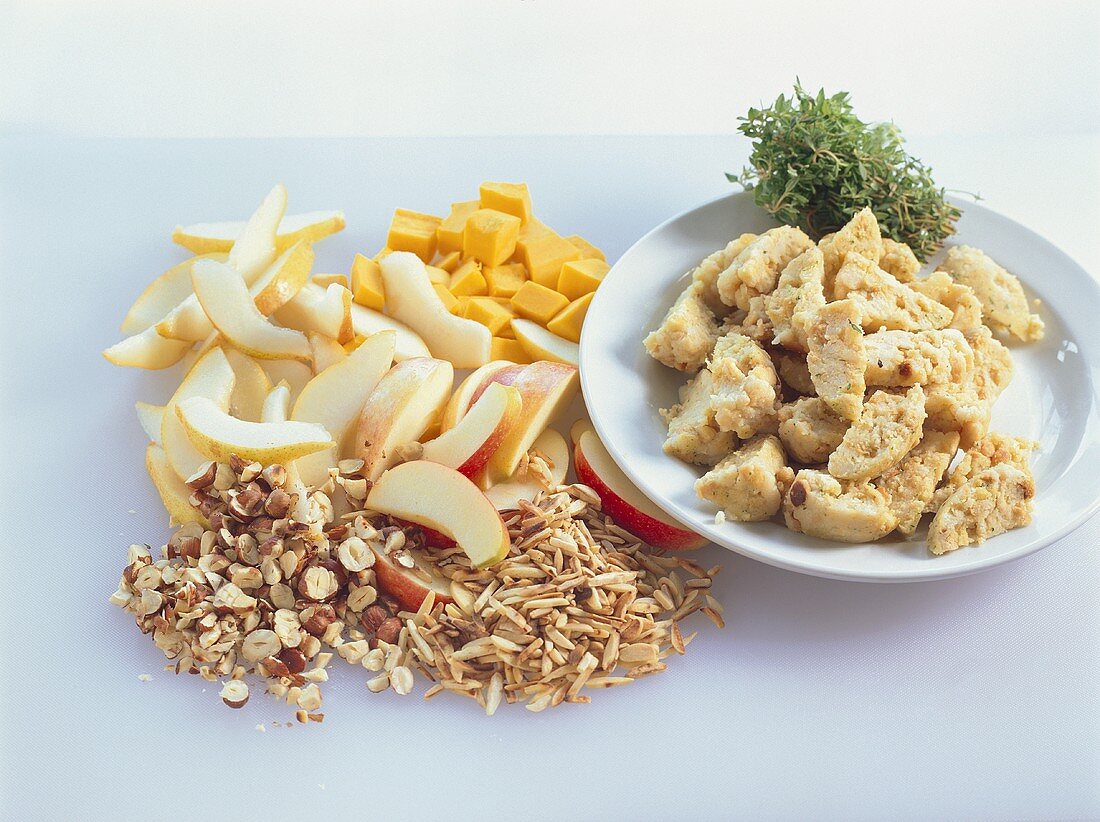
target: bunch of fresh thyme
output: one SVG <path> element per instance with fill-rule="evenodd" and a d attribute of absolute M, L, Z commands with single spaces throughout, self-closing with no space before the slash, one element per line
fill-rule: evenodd
<path fill-rule="evenodd" d="M 827 97 L 823 90 L 812 96 L 797 83 L 790 99 L 781 94 L 770 108 L 749 110 L 738 129 L 754 140 L 749 166 L 739 175 L 726 174 L 729 179 L 755 191 L 755 202 L 783 223 L 799 226 L 816 239 L 843 226 L 853 214 L 868 205 L 878 220 L 884 235 L 908 244 L 920 260 L 926 260 L 954 230 L 961 210 L 945 200 L 944 190 L 935 185 L 928 167 L 906 153 L 899 130 L 891 123 L 866 124 L 855 116 L 846 91 Z"/>

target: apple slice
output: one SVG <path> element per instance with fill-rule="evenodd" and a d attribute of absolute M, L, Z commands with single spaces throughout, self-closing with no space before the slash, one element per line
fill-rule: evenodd
<path fill-rule="evenodd" d="M 435 602 L 445 604 L 453 602 L 449 580 L 437 571 L 432 563 L 423 561 L 419 551 L 411 548 L 408 552 L 416 564 L 418 570 L 430 575 L 430 581 L 422 578 L 392 560 L 385 552 L 370 544 L 376 558 L 373 568 L 379 589 L 394 599 L 403 610 L 417 612 L 430 590 L 435 593 Z"/>
<path fill-rule="evenodd" d="M 159 440 L 165 410 L 165 406 L 159 406 L 139 401 L 135 403 L 135 407 L 141 427 L 151 442 L 156 444 Z"/>
<path fill-rule="evenodd" d="M 346 360 L 349 352 L 333 338 L 318 332 L 305 332 L 312 351 L 312 370 L 315 375 L 320 373 L 331 366 Z"/>
<path fill-rule="evenodd" d="M 169 462 L 163 449 L 155 443 L 149 443 L 146 452 L 146 467 L 150 477 L 170 517 L 170 524 L 174 526 L 194 522 L 200 523 L 204 528 L 209 528 L 209 523 L 189 501 L 191 491 L 175 472 Z"/>
<path fill-rule="evenodd" d="M 193 342 L 165 339 L 159 335 L 155 327 L 150 327 L 141 332 L 126 338 L 103 351 L 103 356 L 114 365 L 152 370 L 158 370 L 170 367 L 181 360 L 192 347 Z"/>
<path fill-rule="evenodd" d="M 483 468 L 520 415 L 522 402 L 519 390 L 511 386 L 492 383 L 454 428 L 423 445 L 423 458 L 452 468 L 469 477 L 474 476 Z"/>
<path fill-rule="evenodd" d="M 472 404 L 475 393 L 480 394 L 491 380 L 492 376 L 503 369 L 515 365 L 509 361 L 497 360 L 488 363 L 475 370 L 465 378 L 452 395 L 448 403 L 441 421 L 441 432 L 445 432 L 454 427 L 465 414 Z"/>
<path fill-rule="evenodd" d="M 523 456 L 542 432 L 572 401 L 578 389 L 578 373 L 575 367 L 561 363 L 541 361 L 524 366 L 515 376 L 512 384 L 519 390 L 522 400 L 522 413 L 491 458 L 479 480 L 485 482 L 487 486 L 507 479 L 513 475 Z M 503 371 L 494 376 L 494 381 L 499 380 Z"/>
<path fill-rule="evenodd" d="M 351 317 L 352 293 L 342 285 L 334 283 L 325 288 L 309 282 L 296 296 L 280 309 L 276 318 L 282 324 L 302 332 L 317 332 L 333 338 L 342 344 L 351 341 L 355 333 Z"/>
<path fill-rule="evenodd" d="M 575 466 L 579 481 L 591 487 L 600 496 L 603 510 L 620 526 L 644 542 L 656 548 L 673 551 L 685 551 L 699 548 L 707 544 L 706 539 L 685 528 L 642 494 L 615 463 L 595 432 L 591 430 L 582 432 L 574 450 Z"/>
<path fill-rule="evenodd" d="M 305 484 L 316 485 L 324 482 L 330 468 L 335 466 L 342 450 L 348 445 L 368 397 L 391 367 L 396 335 L 391 330 L 371 336 L 342 361 L 324 370 L 307 383 L 295 402 L 290 419 L 318 423 L 324 426 L 337 444 L 335 448 L 302 458 L 298 462 L 299 471 Z"/>
<path fill-rule="evenodd" d="M 270 390 L 265 399 L 262 407 L 259 422 L 264 423 L 280 423 L 285 422 L 289 419 L 290 409 L 290 394 L 289 387 L 286 382 L 281 382 Z"/>
<path fill-rule="evenodd" d="M 214 327 L 231 343 L 243 352 L 260 359 L 290 359 L 308 363 L 313 359 L 307 338 L 299 331 L 274 325 L 258 310 L 241 276 L 225 264 L 207 260 L 196 263 L 191 274 L 196 296 Z"/>
<path fill-rule="evenodd" d="M 590 431 L 594 432 L 595 430 L 589 419 L 582 417 L 575 421 L 571 427 L 569 433 L 571 442 L 574 447 L 584 433 Z"/>
<path fill-rule="evenodd" d="M 284 215 L 278 225 L 276 248 L 280 252 L 300 240 L 314 242 L 342 230 L 347 223 L 341 211 L 314 211 L 292 215 Z M 226 221 L 224 222 L 203 223 L 176 227 L 172 236 L 173 241 L 197 254 L 212 252 L 226 252 L 231 249 L 245 227 L 245 221 Z"/>
<path fill-rule="evenodd" d="M 453 368 L 449 362 L 428 358 L 413 358 L 397 364 L 381 378 L 363 404 L 355 437 L 356 455 L 364 460 L 363 475 L 374 481 L 397 460 L 396 449 L 402 445 L 417 442 L 424 432 L 438 417 L 450 394 L 453 381 Z"/>
<path fill-rule="evenodd" d="M 417 333 L 402 323 L 379 312 L 352 302 L 351 309 L 352 326 L 355 336 L 368 337 L 383 330 L 393 330 L 396 334 L 395 360 L 400 361 L 416 357 L 427 357 L 431 356 L 427 346 Z"/>
<path fill-rule="evenodd" d="M 231 415 L 244 420 L 259 421 L 262 407 L 265 399 L 272 388 L 272 384 L 262 367 L 252 358 L 236 349 L 227 343 L 223 343 L 221 347 L 235 375 L 235 381 L 228 410 Z"/>
<path fill-rule="evenodd" d="M 267 465 L 273 463 L 287 463 L 300 457 L 321 451 L 334 445 L 327 431 L 320 425 L 294 421 L 256 423 L 235 419 L 206 397 L 193 397 L 178 404 L 175 410 L 193 444 L 210 459 L 227 462 L 232 454 Z"/>
<path fill-rule="evenodd" d="M 454 540 L 477 568 L 485 568 L 498 562 L 506 556 L 510 547 L 510 539 L 505 523 L 493 505 L 467 477 L 452 469 L 434 462 L 419 460 L 401 464 L 389 469 L 376 481 L 368 494 L 365 505 L 369 509 L 428 527 Z"/>
<path fill-rule="evenodd" d="M 545 487 L 533 476 L 517 474 L 505 481 L 492 486 L 484 492 L 499 511 L 516 510 L 519 506 L 519 499 L 530 501 Z M 569 447 L 564 437 L 554 429 L 546 429 L 535 441 L 532 446 L 546 456 L 552 464 L 550 473 L 555 485 L 559 485 L 565 482 L 569 466 Z"/>
<path fill-rule="evenodd" d="M 155 279 L 132 304 L 120 327 L 120 331 L 125 334 L 136 334 L 156 324 L 193 293 L 191 281 L 191 269 L 194 262 L 199 259 L 213 259 L 223 262 L 227 259 L 228 255 L 224 253 L 215 253 L 191 258 L 172 267 Z"/>
<path fill-rule="evenodd" d="M 193 446 L 176 413 L 178 404 L 190 398 L 204 397 L 212 401 L 223 411 L 229 409 L 235 382 L 235 374 L 223 348 L 215 347 L 201 357 L 187 374 L 167 404 L 163 418 L 159 442 L 164 449 L 168 460 L 180 479 L 186 481 L 208 459 Z"/>
<path fill-rule="evenodd" d="M 489 362 L 492 334 L 485 325 L 451 314 L 432 286 L 425 264 L 416 255 L 409 252 L 394 252 L 387 255 L 379 262 L 386 299 L 386 310 L 393 317 L 407 324 L 421 336 L 434 357 L 445 359 L 458 368 L 477 368 Z"/>
<path fill-rule="evenodd" d="M 511 325 L 517 339 L 533 360 L 546 360 L 579 366 L 579 345 L 548 331 L 543 327 L 529 320 L 518 318 L 511 320 Z"/>

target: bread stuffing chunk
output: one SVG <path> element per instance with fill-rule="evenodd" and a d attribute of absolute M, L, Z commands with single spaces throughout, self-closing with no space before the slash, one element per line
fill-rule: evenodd
<path fill-rule="evenodd" d="M 814 318 L 816 311 L 825 305 L 824 284 L 824 264 L 822 252 L 817 248 L 810 248 L 791 261 L 783 270 L 774 291 L 762 298 L 773 329 L 773 343 L 800 352 L 806 352 L 808 329 Z"/>
<path fill-rule="evenodd" d="M 992 432 L 969 447 L 952 470 L 942 487 L 938 488 L 925 509 L 934 512 L 956 491 L 978 474 L 989 468 L 1001 465 L 1009 465 L 1030 475 L 1030 453 L 1038 448 L 1038 443 L 1027 438 L 1008 436 Z"/>
<path fill-rule="evenodd" d="M 883 242 L 878 222 L 870 208 L 864 208 L 853 216 L 849 222 L 835 233 L 822 238 L 818 244 L 823 254 L 826 281 L 831 283 L 833 278 L 845 263 L 849 254 L 858 254 L 867 259 L 877 261 L 883 256 Z"/>
<path fill-rule="evenodd" d="M 953 459 L 959 445 L 959 436 L 957 432 L 926 431 L 920 442 L 894 467 L 890 469 L 873 483 L 889 496 L 891 509 L 898 520 L 897 530 L 904 535 L 910 535 L 915 531 L 926 508 L 934 496 L 936 488 Z"/>
<path fill-rule="evenodd" d="M 911 249 L 907 244 L 895 241 L 890 238 L 882 237 L 882 251 L 879 261 L 879 267 L 894 276 L 899 282 L 908 283 L 914 280 L 921 268 L 921 264 Z"/>
<path fill-rule="evenodd" d="M 755 295 L 749 299 L 749 307 L 736 330 L 763 345 L 771 342 L 774 332 L 772 322 L 766 310 L 766 295 Z"/>
<path fill-rule="evenodd" d="M 767 520 L 779 512 L 783 497 L 793 478 L 793 472 L 786 464 L 785 455 L 778 439 L 774 436 L 760 436 L 749 441 L 694 483 L 695 489 L 700 498 L 715 504 L 723 511 L 728 519 L 745 522 Z"/>
<path fill-rule="evenodd" d="M 809 372 L 806 357 L 798 354 L 781 350 L 774 350 L 771 356 L 780 378 L 782 385 L 803 396 L 816 396 L 816 391 Z"/>
<path fill-rule="evenodd" d="M 796 227 L 780 226 L 764 233 L 747 245 L 725 270 L 718 275 L 717 286 L 721 302 L 748 311 L 750 297 L 769 293 L 775 288 L 780 273 L 795 257 L 814 245 L 806 234 Z"/>
<path fill-rule="evenodd" d="M 810 465 L 824 463 L 842 441 L 850 423 L 834 413 L 824 401 L 815 397 L 804 397 L 779 409 L 779 438 L 791 457 L 799 463 Z"/>
<path fill-rule="evenodd" d="M 743 334 L 732 332 L 718 339 L 706 368 L 713 374 L 712 402 L 714 420 L 720 430 L 732 432 L 742 439 L 747 439 L 759 432 L 773 432 L 775 427 L 774 419 L 779 403 L 779 380 L 768 354 L 758 343 Z"/>
<path fill-rule="evenodd" d="M 687 287 L 667 313 L 659 328 L 645 338 L 644 345 L 650 356 L 665 365 L 682 371 L 697 371 L 705 362 L 719 336 L 718 323 L 702 296 L 702 287 L 694 282 Z"/>
<path fill-rule="evenodd" d="M 668 435 L 663 447 L 665 453 L 689 463 L 710 467 L 716 464 L 736 447 L 738 438 L 733 434 L 719 429 L 714 419 L 714 375 L 708 370 L 703 368 L 696 376 L 680 389 L 680 402 L 671 408 L 661 412 L 668 425 Z"/>
<path fill-rule="evenodd" d="M 733 261 L 759 236 L 751 233 L 744 233 L 729 243 L 726 247 L 709 255 L 692 272 L 692 281 L 700 285 L 702 298 L 714 314 L 720 317 L 729 312 L 729 307 L 722 302 L 719 295 L 717 284 L 719 274 L 730 266 Z"/>
<path fill-rule="evenodd" d="M 915 385 L 904 394 L 895 394 L 877 390 L 863 406 L 860 416 L 847 430 L 839 446 L 829 457 L 828 472 L 839 479 L 858 481 L 877 477 L 897 464 L 921 439 L 925 417 L 925 395 L 921 386 Z"/>
<path fill-rule="evenodd" d="M 974 544 L 980 544 L 989 538 L 1030 524 L 1035 491 L 1034 482 L 1029 473 L 1006 463 L 982 470 L 956 490 L 938 510 L 929 528 L 928 545 L 932 554 L 941 555 Z"/>
<path fill-rule="evenodd" d="M 978 249 L 967 246 L 959 246 L 950 248 L 941 266 L 956 282 L 970 287 L 981 304 L 983 320 L 994 331 L 1010 333 L 1023 341 L 1040 340 L 1044 334 L 1044 323 L 1038 315 L 1030 313 L 1026 294 L 1018 279 Z"/>
<path fill-rule="evenodd" d="M 937 271 L 925 278 L 908 283 L 910 288 L 942 304 L 952 312 L 952 318 L 948 327 L 959 330 L 968 335 L 982 326 L 982 306 L 971 287 L 955 282 L 947 272 Z"/>
<path fill-rule="evenodd" d="M 1009 350 L 995 338 L 987 328 L 983 327 L 966 338 L 973 353 L 973 367 L 960 381 L 951 383 L 937 383 L 927 386 L 926 410 L 930 427 L 943 431 L 955 430 L 961 434 L 963 448 L 968 448 L 987 432 L 993 404 L 1013 378 L 1013 364 Z"/>
<path fill-rule="evenodd" d="M 867 360 L 866 385 L 881 387 L 906 387 L 918 384 L 961 382 L 974 366 L 974 355 L 969 343 L 960 331 L 953 329 L 911 332 L 907 331 L 883 330 L 863 337 Z"/>
<path fill-rule="evenodd" d="M 808 336 L 807 366 L 817 394 L 838 416 L 850 421 L 858 418 L 862 406 L 865 387 L 866 353 L 863 343 L 864 334 L 860 322 L 861 318 L 860 307 L 854 300 L 839 300 L 827 304 L 817 311 Z"/>
<path fill-rule="evenodd" d="M 784 499 L 783 508 L 785 522 L 791 530 L 824 539 L 848 542 L 868 542 L 878 540 L 894 530 L 897 520 L 891 509 L 887 495 L 869 483 L 844 483 L 824 472 L 811 469 L 803 469 L 797 474 Z"/>
<path fill-rule="evenodd" d="M 904 330 L 943 329 L 951 323 L 952 313 L 947 307 L 899 282 L 895 277 L 879 268 L 877 264 L 857 253 L 849 253 L 836 276 L 833 287 L 834 299 L 855 299 L 861 302 L 862 326 L 867 333 L 883 329 Z"/>

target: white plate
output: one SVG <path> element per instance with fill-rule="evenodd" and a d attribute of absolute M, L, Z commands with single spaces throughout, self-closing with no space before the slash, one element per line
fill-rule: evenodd
<path fill-rule="evenodd" d="M 1100 505 L 1100 419 L 1097 388 L 1100 383 L 1100 286 L 1067 255 L 1031 231 L 981 206 L 959 201 L 964 213 L 951 243 L 977 246 L 1021 278 L 1032 297 L 1039 297 L 1047 334 L 1041 343 L 1009 344 L 1016 366 L 1015 377 L 994 408 L 993 429 L 1038 440 L 1042 447 L 1032 462 L 1038 492 L 1032 525 L 938 558 L 927 553 L 923 527 L 910 541 L 893 536 L 875 544 L 854 545 L 825 541 L 795 533 L 773 522 L 714 524 L 715 508 L 695 497 L 692 485 L 702 470 L 665 455 L 661 447 L 667 430 L 657 410 L 674 404 L 685 375 L 656 363 L 643 349 L 642 338 L 657 325 L 699 261 L 744 231 L 760 232 L 776 224 L 742 192 L 716 200 L 672 218 L 639 240 L 614 266 L 595 295 L 584 326 L 580 352 L 583 393 L 595 427 L 617 463 L 648 497 L 677 519 L 725 548 L 782 568 L 831 578 L 879 581 L 912 581 L 951 577 L 985 570 L 1042 548 L 1082 524 Z"/>

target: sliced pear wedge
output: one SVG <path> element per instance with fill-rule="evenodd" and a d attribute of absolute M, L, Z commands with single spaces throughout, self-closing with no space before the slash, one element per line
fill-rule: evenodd
<path fill-rule="evenodd" d="M 209 528 L 209 523 L 189 502 L 191 491 L 177 475 L 170 464 L 163 449 L 155 443 L 150 443 L 146 451 L 146 467 L 150 477 L 170 517 L 170 525 L 181 525 L 191 522 L 198 522 L 205 528 Z"/>
<path fill-rule="evenodd" d="M 124 367 L 134 367 L 149 370 L 158 370 L 170 367 L 180 361 L 193 346 L 193 342 L 166 339 L 158 334 L 155 327 L 151 327 L 119 342 L 103 351 L 103 356 L 112 364 Z"/>
<path fill-rule="evenodd" d="M 228 410 L 235 385 L 235 374 L 224 350 L 216 346 L 206 353 L 189 371 L 166 406 L 159 441 L 166 453 L 167 458 L 179 478 L 184 481 L 194 474 L 206 459 L 192 444 L 176 415 L 176 406 L 187 399 L 195 397 L 207 397 L 223 410 Z"/>
<path fill-rule="evenodd" d="M 260 417 L 260 423 L 280 423 L 285 422 L 289 419 L 290 407 L 290 392 L 288 384 L 284 381 L 271 389 L 264 401 Z"/>
<path fill-rule="evenodd" d="M 396 341 L 394 359 L 398 361 L 419 357 L 430 357 L 430 352 L 422 338 L 406 325 L 386 315 L 353 302 L 351 306 L 351 316 L 354 335 L 365 337 L 390 329 L 396 333 Z"/>
<path fill-rule="evenodd" d="M 299 241 L 282 253 L 255 282 L 250 288 L 257 309 L 265 316 L 269 316 L 292 299 L 309 280 L 315 256 L 312 246 L 307 242 Z"/>
<path fill-rule="evenodd" d="M 312 354 L 307 338 L 299 331 L 274 325 L 258 310 L 241 276 L 226 264 L 205 260 L 195 264 L 192 271 L 192 279 L 196 297 L 213 326 L 233 345 L 245 353 L 261 359 L 288 359 L 308 363 L 312 361 Z"/>
<path fill-rule="evenodd" d="M 517 339 L 533 361 L 550 361 L 568 364 L 578 367 L 579 361 L 579 345 L 550 332 L 541 326 L 529 320 L 519 318 L 511 320 L 511 327 Z"/>
<path fill-rule="evenodd" d="M 165 411 L 165 407 L 139 401 L 134 405 L 141 427 L 152 443 L 158 443 L 161 435 L 161 428 Z"/>
<path fill-rule="evenodd" d="M 346 360 L 349 352 L 334 339 L 318 332 L 306 332 L 312 351 L 312 367 L 314 375 L 319 374 L 331 366 Z"/>
<path fill-rule="evenodd" d="M 259 421 L 262 407 L 265 399 L 272 388 L 272 384 L 263 368 L 251 357 L 241 352 L 227 343 L 222 343 L 222 348 L 234 372 L 235 382 L 230 400 L 229 411 L 233 416 L 250 421 Z"/>
<path fill-rule="evenodd" d="M 139 296 L 131 306 L 120 327 L 120 331 L 125 334 L 136 334 L 158 323 L 176 307 L 192 294 L 191 269 L 194 262 L 199 259 L 213 259 L 224 262 L 229 256 L 224 253 L 216 253 L 191 258 L 174 266 L 156 278 Z"/>
<path fill-rule="evenodd" d="M 342 344 L 351 341 L 355 334 L 352 319 L 352 294 L 347 288 L 335 282 L 326 288 L 311 283 L 306 286 L 291 300 L 279 310 L 276 319 L 287 327 L 303 332 L 316 332 L 332 338 Z"/>
<path fill-rule="evenodd" d="M 283 216 L 277 228 L 276 249 L 281 252 L 299 240 L 315 242 L 342 230 L 347 223 L 341 211 L 315 211 L 306 213 Z M 173 241 L 197 254 L 212 252 L 228 252 L 243 230 L 246 221 L 227 221 L 195 224 L 188 226 L 176 226 L 172 236 Z"/>
<path fill-rule="evenodd" d="M 284 216 L 287 202 L 287 190 L 281 183 L 274 186 L 245 224 L 229 250 L 228 264 L 241 275 L 245 282 L 251 284 L 277 257 L 276 243 L 277 230 Z"/>
<path fill-rule="evenodd" d="M 293 421 L 257 423 L 236 419 L 206 397 L 193 397 L 177 405 L 176 414 L 194 445 L 209 458 L 224 462 L 234 454 L 244 459 L 254 460 L 266 465 L 273 463 L 286 463 L 331 447 L 335 444 L 324 427 L 316 424 Z"/>

